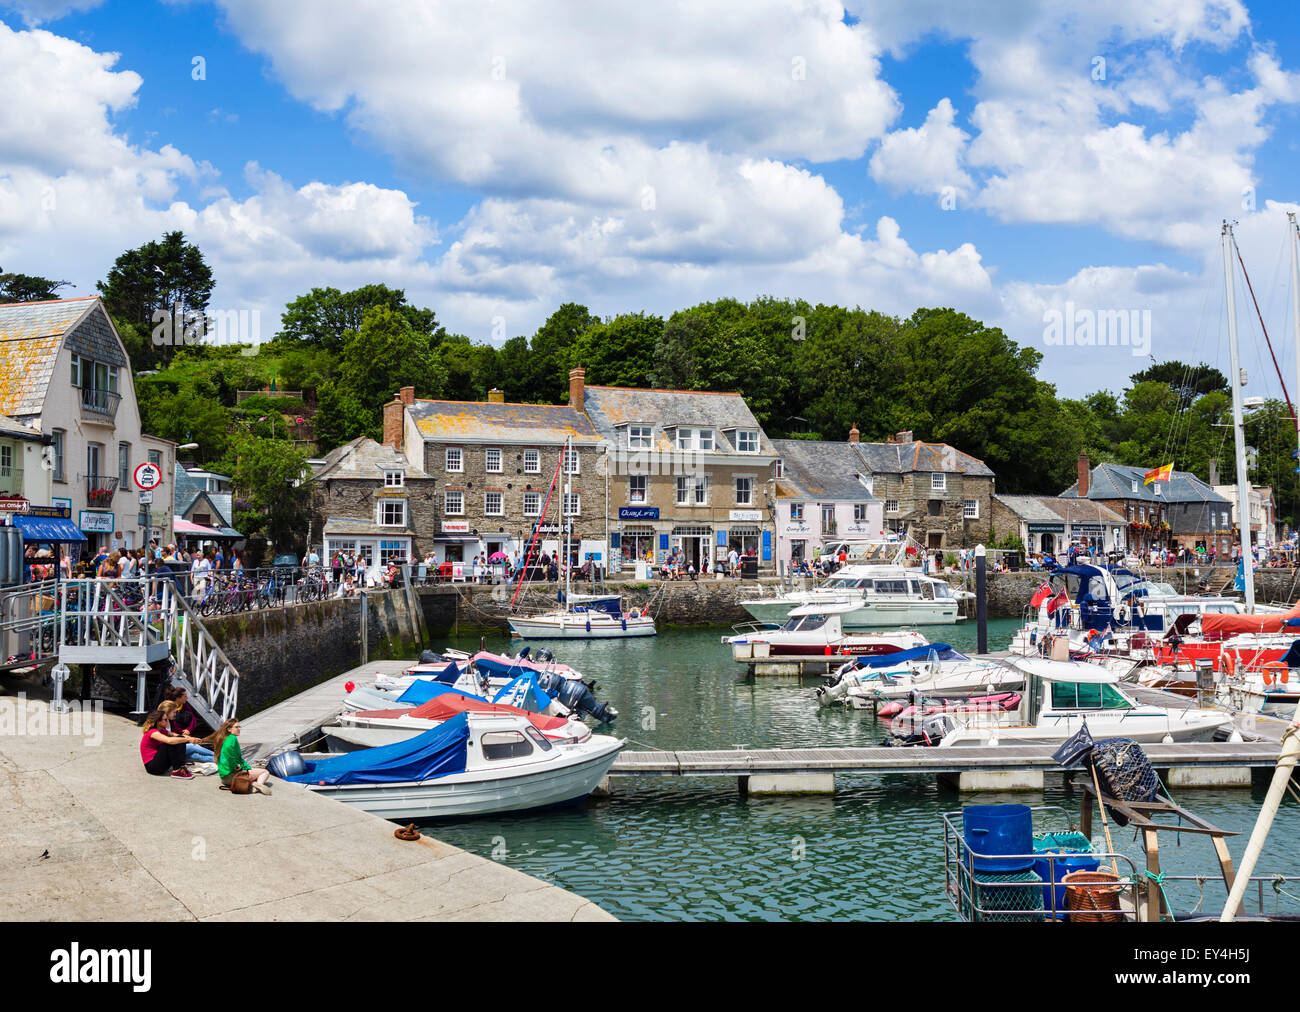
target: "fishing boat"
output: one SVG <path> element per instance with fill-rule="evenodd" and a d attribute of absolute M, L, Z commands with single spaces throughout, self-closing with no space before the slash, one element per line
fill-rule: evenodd
<path fill-rule="evenodd" d="M 887 628 L 902 625 L 931 625 L 954 624 L 963 618 L 959 613 L 960 601 L 975 595 L 951 587 L 945 580 L 924 574 L 918 569 L 899 565 L 847 564 L 829 577 L 820 586 L 807 590 L 790 590 L 771 597 L 757 596 L 738 602 L 757 621 L 778 623 L 786 621 L 796 609 L 807 605 L 847 601 L 856 606 L 843 614 L 843 623 L 846 629 Z"/>
<path fill-rule="evenodd" d="M 760 661 L 805 661 L 823 657 L 827 658 L 887 654 L 929 645 L 927 639 L 919 631 L 902 629 L 875 633 L 847 633 L 842 626 L 843 615 L 858 606 L 852 601 L 832 601 L 806 605 L 792 610 L 787 621 L 780 626 L 755 623 L 737 628 L 736 635 L 722 637 L 722 642 L 731 647 L 734 661 L 745 663 Z"/>
<path fill-rule="evenodd" d="M 267 766 L 273 775 L 383 818 L 400 821 L 477 816 L 529 810 L 579 801 L 589 795 L 607 774 L 626 740 L 595 734 L 584 741 L 566 744 L 553 743 L 523 715 L 495 713 L 462 713 L 433 728 L 396 743 L 334 756 L 318 757 L 297 752 L 280 753 Z"/>
<path fill-rule="evenodd" d="M 943 643 L 936 643 L 892 654 L 855 658 L 838 668 L 825 685 L 815 690 L 819 706 L 843 705 L 859 709 L 878 706 L 883 701 L 905 699 L 917 693 L 927 696 L 962 697 L 978 693 L 1013 692 L 1024 688 L 1024 676 L 1021 670 L 1000 660 L 972 659 Z"/>
<path fill-rule="evenodd" d="M 1140 703 L 1123 690 L 1116 675 L 1098 665 L 1024 657 L 1014 663 L 1025 673 L 1026 689 L 1016 710 L 1007 714 L 991 713 L 964 714 L 954 720 L 955 727 L 941 737 L 940 747 L 983 746 L 997 744 L 1058 745 L 1079 730 L 1085 720 L 1090 731 L 1097 738 L 1118 737 L 1144 743 L 1208 741 L 1232 723 L 1232 716 L 1219 710 L 1200 708 L 1192 703 L 1181 709 Z"/>

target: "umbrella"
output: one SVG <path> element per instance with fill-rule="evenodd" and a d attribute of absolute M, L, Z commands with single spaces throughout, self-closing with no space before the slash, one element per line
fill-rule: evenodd
<path fill-rule="evenodd" d="M 488 557 L 490 561 L 506 560 L 508 557 L 506 553 L 498 551 L 498 552 L 493 553 Z"/>

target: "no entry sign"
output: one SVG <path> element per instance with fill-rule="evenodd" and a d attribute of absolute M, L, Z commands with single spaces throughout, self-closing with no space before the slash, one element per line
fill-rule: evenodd
<path fill-rule="evenodd" d="M 162 478 L 162 471 L 157 465 L 150 463 L 142 463 L 134 470 L 134 481 L 139 489 L 147 491 L 153 490 L 161 484 Z"/>

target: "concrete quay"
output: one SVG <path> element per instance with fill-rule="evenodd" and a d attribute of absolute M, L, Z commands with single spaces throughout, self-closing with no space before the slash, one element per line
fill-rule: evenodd
<path fill-rule="evenodd" d="M 252 921 L 613 921 L 612 917 L 589 900 L 492 861 L 426 837 L 415 843 L 394 838 L 394 824 L 275 779 L 272 796 L 235 796 L 220 790 L 216 775 L 185 781 L 145 774 L 138 752 L 140 729 L 128 718 L 105 713 L 77 728 L 78 734 L 48 734 L 49 703 L 28 685 L 10 683 L 10 691 L 27 691 L 29 699 L 0 694 L 0 708 L 8 708 L 10 720 L 0 725 L 0 920 L 111 921 L 159 920 Z"/>

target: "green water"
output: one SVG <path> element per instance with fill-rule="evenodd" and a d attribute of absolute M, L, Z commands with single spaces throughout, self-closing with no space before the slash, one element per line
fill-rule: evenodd
<path fill-rule="evenodd" d="M 834 796 L 740 798 L 734 778 L 617 778 L 614 797 L 564 809 L 434 824 L 429 831 L 439 838 L 588 897 L 622 920 L 955 920 L 944 895 L 942 812 L 960 809 L 964 798 L 938 786 L 934 775 L 838 777 Z M 819 708 L 811 693 L 821 679 L 765 678 L 746 680 L 716 630 L 669 630 L 650 640 L 550 644 L 559 659 L 600 682 L 599 696 L 619 708 L 616 734 L 629 738 L 629 749 L 692 749 L 876 745 L 886 736 L 869 711 Z M 1185 791 L 1179 800 L 1219 826 L 1244 832 L 1228 844 L 1238 860 L 1265 792 L 1259 787 L 1249 791 Z M 1161 841 L 1167 872 L 1214 875 L 1218 870 L 1208 841 L 1187 836 L 1180 848 L 1169 836 Z M 1050 776 L 1045 792 L 968 796 L 967 801 L 1059 805 L 1077 820 L 1080 793 Z M 1293 805 L 1279 815 L 1261 871 L 1286 871 L 1300 820 Z M 930 639 L 973 651 L 977 630 L 966 624 L 927 629 Z M 990 621 L 989 648 L 1005 649 L 1016 622 Z M 1170 888 L 1176 908 L 1189 909 L 1197 900 L 1197 886 Z M 1116 830 L 1116 847 L 1137 857 L 1141 852 L 1132 830 Z M 1300 905 L 1266 887 L 1266 909 L 1300 910 Z M 1222 907 L 1222 893 L 1206 889 L 1206 909 Z M 446 643 L 469 651 L 478 648 L 476 637 Z M 508 640 L 489 637 L 488 649 L 504 649 Z M 1099 823 L 1094 837 L 1105 848 Z"/>

